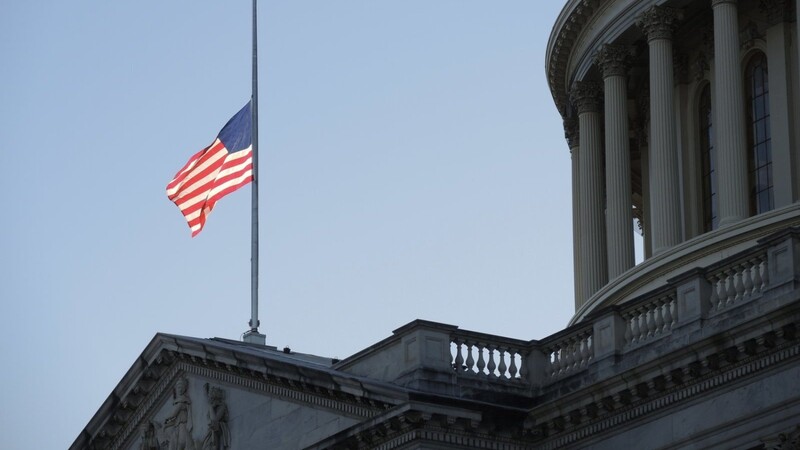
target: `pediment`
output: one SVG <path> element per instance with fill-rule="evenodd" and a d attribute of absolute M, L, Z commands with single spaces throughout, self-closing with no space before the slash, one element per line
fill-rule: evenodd
<path fill-rule="evenodd" d="M 354 377 L 345 377 L 321 365 L 299 359 L 295 361 L 277 351 L 268 351 L 244 344 L 157 335 L 75 442 L 71 449 L 143 449 L 147 450 L 253 448 L 288 449 L 303 448 L 380 414 L 396 404 L 383 386 L 378 386 L 373 390 Z"/>

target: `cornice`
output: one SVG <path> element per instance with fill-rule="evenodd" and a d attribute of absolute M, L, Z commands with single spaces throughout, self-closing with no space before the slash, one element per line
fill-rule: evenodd
<path fill-rule="evenodd" d="M 518 432 L 523 421 L 523 416 L 510 421 L 508 417 L 494 417 L 490 414 L 483 415 L 480 412 L 426 403 L 410 402 L 391 410 L 367 423 L 342 432 L 307 448 L 307 450 L 335 449 L 384 450 L 403 448 L 413 443 L 429 443 L 455 447 L 482 448 L 492 450 L 532 450 L 532 435 L 523 436 Z"/>
<path fill-rule="evenodd" d="M 567 118 L 563 120 L 563 127 L 565 131 L 565 138 L 567 142 L 570 149 L 575 149 L 579 147 L 579 130 L 578 121 L 574 118 Z"/>
<path fill-rule="evenodd" d="M 793 322 L 757 337 L 738 342 L 680 368 L 671 369 L 635 385 L 618 390 L 613 395 L 597 396 L 592 391 L 607 391 L 611 386 L 592 386 L 579 396 L 584 401 L 571 400 L 568 413 L 546 418 L 547 413 L 540 408 L 531 411 L 531 417 L 540 420 L 532 427 L 532 431 L 544 436 L 535 448 L 545 450 L 562 448 L 612 429 L 616 429 L 646 416 L 678 406 L 715 390 L 728 388 L 735 383 L 784 364 L 800 359 L 800 347 L 797 324 Z"/>
<path fill-rule="evenodd" d="M 342 373 L 333 378 L 326 370 L 308 367 L 300 368 L 294 365 L 294 371 L 287 370 L 287 362 L 262 358 L 257 362 L 254 356 L 212 347 L 210 343 L 166 335 L 157 335 L 151 342 L 108 399 L 73 444 L 70 449 L 116 449 L 125 448 L 143 420 L 151 416 L 163 401 L 177 377 L 188 374 L 269 396 L 304 404 L 319 409 L 326 409 L 339 414 L 361 419 L 371 418 L 394 406 L 405 397 L 400 390 L 376 384 L 373 389 L 362 381 Z M 397 396 L 396 402 L 390 399 L 389 395 Z"/>
<path fill-rule="evenodd" d="M 577 66 L 578 70 L 585 70 L 587 65 L 593 63 L 592 53 L 603 43 L 598 39 L 608 33 L 616 35 L 623 30 L 634 26 L 635 16 L 644 9 L 655 4 L 662 3 L 666 0 L 636 0 L 622 4 L 609 23 L 598 29 L 587 31 L 591 22 L 598 14 L 602 14 L 609 5 L 613 5 L 616 0 L 569 0 L 560 13 L 553 27 L 546 47 L 545 66 L 546 75 L 553 99 L 563 119 L 569 115 L 569 88 L 574 79 L 572 74 L 567 74 L 567 70 L 572 66 L 572 59 L 579 58 Z M 587 55 L 574 55 L 575 48 L 584 39 L 591 40 Z M 587 38 L 582 35 L 588 32 L 593 34 Z"/>
<path fill-rule="evenodd" d="M 561 11 L 552 30 L 547 46 L 546 63 L 546 76 L 555 104 L 563 118 L 567 116 L 567 107 L 569 100 L 567 89 L 564 85 L 565 74 L 570 54 L 580 32 L 591 17 L 592 13 L 597 9 L 599 5 L 610 0 L 570 0 Z"/>

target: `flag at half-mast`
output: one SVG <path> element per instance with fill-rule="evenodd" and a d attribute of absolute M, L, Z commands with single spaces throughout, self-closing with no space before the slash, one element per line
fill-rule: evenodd
<path fill-rule="evenodd" d="M 253 177 L 252 140 L 252 124 L 251 105 L 249 101 L 222 129 L 213 143 L 191 157 L 184 167 L 177 173 L 166 189 L 168 198 L 176 204 L 186 218 L 193 238 L 203 229 L 208 215 L 212 210 L 218 200 L 252 181 Z"/>

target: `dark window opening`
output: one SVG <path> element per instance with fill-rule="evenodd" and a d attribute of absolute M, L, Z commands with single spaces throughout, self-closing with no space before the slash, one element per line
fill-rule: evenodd
<path fill-rule="evenodd" d="M 751 215 L 759 214 L 774 209 L 773 171 L 772 162 L 769 103 L 768 74 L 767 61 L 764 53 L 758 53 L 749 60 L 745 71 L 746 79 L 748 133 L 750 205 Z"/>

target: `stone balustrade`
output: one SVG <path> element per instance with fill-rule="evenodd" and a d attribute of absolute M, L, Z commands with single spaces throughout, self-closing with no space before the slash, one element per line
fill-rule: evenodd
<path fill-rule="evenodd" d="M 759 295 L 766 289 L 769 283 L 769 273 L 766 249 L 753 254 L 747 254 L 742 258 L 731 262 L 719 268 L 708 274 L 707 281 L 711 287 L 709 300 L 712 311 L 717 312 L 730 307 Z"/>
<path fill-rule="evenodd" d="M 677 322 L 677 304 L 674 289 L 668 292 L 656 294 L 625 305 L 620 314 L 625 322 L 625 331 L 624 336 L 625 346 L 631 346 L 640 345 L 669 334 Z"/>
<path fill-rule="evenodd" d="M 591 323 L 574 326 L 543 340 L 541 344 L 545 355 L 545 372 L 547 379 L 555 379 L 570 375 L 588 367 L 593 359 L 593 340 L 592 336 L 593 330 Z"/>
<path fill-rule="evenodd" d="M 583 305 L 579 307 L 571 320 L 570 325 L 583 321 L 609 306 L 627 304 L 664 286 L 668 280 L 678 278 L 688 270 L 695 267 L 706 268 L 708 272 L 716 277 L 715 271 L 720 261 L 739 253 L 751 249 L 768 237 L 788 228 L 800 225 L 800 201 L 781 208 L 742 220 L 732 225 L 720 228 L 688 240 L 662 253 L 648 258 L 607 283 Z M 719 285 L 719 278 L 708 281 Z"/>
<path fill-rule="evenodd" d="M 451 352 L 453 356 L 452 364 L 455 371 L 461 375 L 473 376 L 491 379 L 499 379 L 511 382 L 521 382 L 526 376 L 526 356 L 529 351 L 529 342 L 494 336 L 462 330 L 458 330 L 451 334 Z"/>
<path fill-rule="evenodd" d="M 610 376 L 633 365 L 645 364 L 660 353 L 648 350 L 653 346 L 681 348 L 703 338 L 705 327 L 718 333 L 764 314 L 794 300 L 795 286 L 800 283 L 800 227 L 790 227 L 766 237 L 748 248 L 705 267 L 688 268 L 684 273 L 665 281 L 664 285 L 619 305 L 612 305 L 595 312 L 580 322 L 541 340 L 526 341 L 460 329 L 456 326 L 418 320 L 397 329 L 392 336 L 339 363 L 338 368 L 357 375 L 364 375 L 426 391 L 447 392 L 455 386 L 469 386 L 473 389 L 504 390 L 515 395 L 528 396 L 556 386 L 568 378 L 577 380 L 587 372 L 592 379 Z"/>

